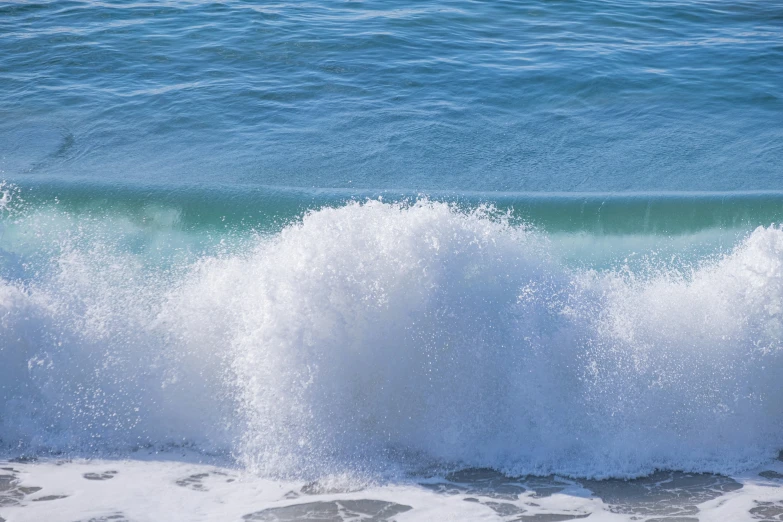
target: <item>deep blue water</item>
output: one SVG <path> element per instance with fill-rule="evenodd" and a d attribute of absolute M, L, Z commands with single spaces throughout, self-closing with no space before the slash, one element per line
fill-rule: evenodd
<path fill-rule="evenodd" d="M 284 3 L 175 1 L 160 2 L 70 1 L 0 3 L 0 168 L 5 179 L 23 182 L 47 180 L 191 185 L 195 183 L 313 188 L 564 192 L 777 190 L 783 188 L 783 5 L 780 1 L 571 0 L 553 1 L 325 1 Z"/>

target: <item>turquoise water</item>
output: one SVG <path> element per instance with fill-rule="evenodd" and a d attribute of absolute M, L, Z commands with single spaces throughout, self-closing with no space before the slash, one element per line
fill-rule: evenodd
<path fill-rule="evenodd" d="M 0 454 L 132 457 L 138 447 L 179 448 L 227 456 L 244 468 L 266 476 L 301 479 L 358 474 L 385 479 L 468 465 L 516 474 L 630 477 L 660 469 L 731 473 L 762 464 L 783 448 L 783 183 L 783 3 L 753 1 L 583 1 L 402 3 L 368 2 L 0 2 Z"/>

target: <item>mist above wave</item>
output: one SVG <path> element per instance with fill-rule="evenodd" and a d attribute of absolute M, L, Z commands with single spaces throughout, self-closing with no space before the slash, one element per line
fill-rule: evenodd
<path fill-rule="evenodd" d="M 274 235 L 253 237 L 219 251 L 165 266 L 148 261 L 155 248 L 128 249 L 128 229 L 90 228 L 77 218 L 49 219 L 41 230 L 61 232 L 56 245 L 30 248 L 13 261 L 19 265 L 0 281 L 0 441 L 30 451 L 122 452 L 141 444 L 191 444 L 203 450 L 231 452 L 246 467 L 265 474 L 307 476 L 358 469 L 388 471 L 411 455 L 422 461 L 491 467 L 513 473 L 557 473 L 584 476 L 633 476 L 661 468 L 726 472 L 757 464 L 783 446 L 780 379 L 783 306 L 783 229 L 758 228 L 724 257 L 704 260 L 688 268 L 596 270 L 563 265 L 546 234 L 515 225 L 490 207 L 465 211 L 448 204 L 424 201 L 401 205 L 370 201 L 312 211 Z"/>

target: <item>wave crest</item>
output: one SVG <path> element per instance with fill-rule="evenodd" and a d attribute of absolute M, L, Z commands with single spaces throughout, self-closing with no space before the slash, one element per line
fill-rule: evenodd
<path fill-rule="evenodd" d="M 727 255 L 684 269 L 662 269 L 652 274 L 631 270 L 574 269 L 559 262 L 546 234 L 514 225 L 489 207 L 464 212 L 449 204 L 422 201 L 405 205 L 369 201 L 313 211 L 275 235 L 175 268 L 160 268 L 110 243 L 102 236 L 64 246 L 38 277 L 0 282 L 1 366 L 0 439 L 30 448 L 117 450 L 139 444 L 193 443 L 201 449 L 230 451 L 249 468 L 265 474 L 313 475 L 357 469 L 390 470 L 412 455 L 416 461 L 491 467 L 513 473 L 625 476 L 644 474 L 656 468 L 727 472 L 761 462 L 781 448 L 781 360 L 783 229 L 759 227 Z"/>

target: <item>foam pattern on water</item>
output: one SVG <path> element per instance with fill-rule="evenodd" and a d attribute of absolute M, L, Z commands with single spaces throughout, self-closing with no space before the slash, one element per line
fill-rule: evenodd
<path fill-rule="evenodd" d="M 727 254 L 683 267 L 649 271 L 577 269 L 561 264 L 546 234 L 514 225 L 490 207 L 462 211 L 448 204 L 423 201 L 405 205 L 369 201 L 313 211 L 273 235 L 251 238 L 224 251 L 174 265 L 149 263 L 151 248 L 130 250 L 109 223 L 102 229 L 73 217 L 57 223 L 63 237 L 52 246 L 45 232 L 36 250 L 45 261 L 20 262 L 0 283 L 0 440 L 25 451 L 123 452 L 139 445 L 189 444 L 205 451 L 228 451 L 249 469 L 269 475 L 311 476 L 354 471 L 381 473 L 434 463 L 496 468 L 512 474 L 553 473 L 593 477 L 642 475 L 658 468 L 727 473 L 761 463 L 783 446 L 779 405 L 783 397 L 780 380 L 783 300 L 783 229 L 758 228 Z"/>

